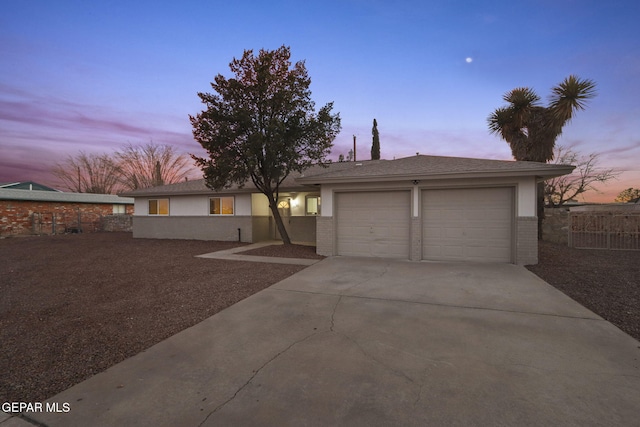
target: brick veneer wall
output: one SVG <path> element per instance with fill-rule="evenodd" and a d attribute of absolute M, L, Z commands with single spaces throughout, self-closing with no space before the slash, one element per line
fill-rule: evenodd
<path fill-rule="evenodd" d="M 83 231 L 95 231 L 101 228 L 100 219 L 104 216 L 113 214 L 113 204 L 81 203 L 0 200 L 0 235 L 27 234 L 53 234 L 55 225 L 55 234 L 64 233 L 67 227 L 78 227 L 78 212 L 81 216 Z M 126 213 L 133 214 L 133 205 L 126 205 Z"/>
<path fill-rule="evenodd" d="M 532 265 L 538 263 L 538 221 L 537 217 L 518 217 L 516 225 L 517 231 L 516 260 L 516 264 L 521 265 Z"/>
<path fill-rule="evenodd" d="M 325 256 L 333 256 L 334 240 L 333 217 L 326 217 L 318 216 L 316 219 L 316 250 L 317 254 Z"/>
<path fill-rule="evenodd" d="M 410 256 L 411 261 L 420 261 L 422 257 L 422 222 L 420 217 L 411 217 L 411 228 L 410 237 L 411 241 Z"/>
<path fill-rule="evenodd" d="M 238 237 L 244 242 L 253 243 L 253 228 L 254 224 L 251 216 L 229 215 L 207 216 L 170 216 L 155 215 L 151 216 L 141 215 L 133 217 L 133 238 L 184 239 L 230 241 L 238 241 Z M 237 235 L 240 228 L 240 236 Z"/>

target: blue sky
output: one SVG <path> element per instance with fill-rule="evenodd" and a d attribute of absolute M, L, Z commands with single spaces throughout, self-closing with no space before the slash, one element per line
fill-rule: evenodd
<path fill-rule="evenodd" d="M 192 137 L 188 114 L 196 115 L 203 107 L 195 93 L 208 90 L 215 74 L 229 75 L 228 63 L 247 49 L 274 49 L 284 44 L 291 47 L 293 60 L 304 60 L 312 80 L 311 91 L 318 107 L 332 100 L 342 119 L 343 130 L 335 141 L 333 159 L 351 149 L 353 135 L 357 135 L 359 159 L 369 159 L 372 119 L 377 118 L 384 159 L 422 154 L 511 159 L 508 144 L 487 131 L 486 118 L 494 109 L 503 105 L 502 94 L 515 87 L 530 86 L 546 101 L 552 87 L 571 74 L 597 81 L 598 96 L 567 126 L 558 142 L 584 154 L 600 152 L 600 165 L 622 171 L 619 179 L 586 196 L 587 200 L 611 201 L 621 189 L 640 186 L 640 4 L 635 1 L 386 1 L 365 0 L 321 1 L 197 1 L 163 2 L 141 1 L 2 1 L 0 31 L 0 181 L 32 180 L 53 185 L 57 180 L 49 173 L 54 163 L 81 151 L 101 153 L 113 151 L 128 143 L 170 143 L 183 153 L 205 154 Z"/>

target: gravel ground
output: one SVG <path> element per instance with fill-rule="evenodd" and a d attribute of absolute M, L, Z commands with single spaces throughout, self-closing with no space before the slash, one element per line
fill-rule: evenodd
<path fill-rule="evenodd" d="M 618 251 L 575 249 L 562 245 L 542 241 L 540 245 L 539 265 L 526 266 L 531 271 L 573 299 L 605 319 L 609 321 L 628 334 L 640 341 L 640 251 Z"/>
<path fill-rule="evenodd" d="M 133 239 L 129 233 L 97 233 L 93 234 L 0 239 L 0 401 L 41 401 L 133 355 L 304 268 L 295 266 L 195 258 L 195 255 L 241 246 L 233 242 Z M 640 252 L 581 250 L 540 242 L 540 264 L 529 269 L 574 299 L 636 338 L 640 340 Z M 320 258 L 312 247 L 293 245 L 289 247 L 274 245 L 246 252 L 254 255 L 311 258 Z"/>
<path fill-rule="evenodd" d="M 0 239 L 0 402 L 11 401 L 37 402 L 47 398 L 207 318 L 221 310 L 301 270 L 304 266 L 295 266 L 195 258 L 194 255 L 237 247 L 239 243 L 177 240 L 133 239 L 130 233 L 94 233 L 88 234 Z"/>

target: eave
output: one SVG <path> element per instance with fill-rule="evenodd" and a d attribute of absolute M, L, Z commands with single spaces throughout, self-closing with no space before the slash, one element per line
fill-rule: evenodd
<path fill-rule="evenodd" d="M 558 167 L 522 170 L 469 171 L 465 172 L 452 172 L 420 174 L 410 174 L 351 176 L 341 176 L 337 177 L 325 176 L 314 176 L 297 178 L 296 182 L 307 185 L 314 185 L 338 183 L 355 183 L 378 182 L 421 181 L 436 180 L 492 178 L 525 177 L 532 176 L 541 181 L 564 175 L 569 174 L 575 169 L 575 166 L 565 165 L 558 165 Z"/>

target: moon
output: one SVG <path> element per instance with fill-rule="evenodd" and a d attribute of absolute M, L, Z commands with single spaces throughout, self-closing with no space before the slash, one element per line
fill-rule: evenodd
<path fill-rule="evenodd" d="M 473 58 L 469 57 L 468 57 L 465 59 L 466 63 L 471 63 L 473 60 Z"/>

